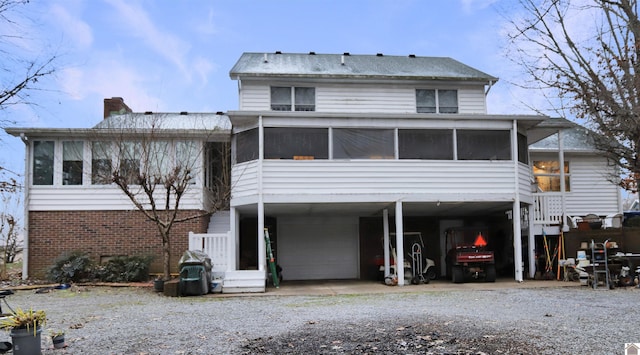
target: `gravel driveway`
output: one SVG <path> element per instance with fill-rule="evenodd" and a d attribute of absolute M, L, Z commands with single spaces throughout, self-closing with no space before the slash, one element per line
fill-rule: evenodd
<path fill-rule="evenodd" d="M 586 287 L 570 287 L 519 289 L 411 292 L 324 296 L 274 296 L 270 295 L 225 297 L 215 296 L 172 298 L 153 293 L 152 288 L 75 287 L 37 295 L 34 291 L 19 291 L 8 298 L 10 306 L 46 310 L 49 320 L 47 327 L 66 330 L 67 349 L 53 350 L 45 329 L 41 342 L 45 354 L 333 354 L 623 354 L 625 343 L 640 343 L 640 289 L 593 290 Z M 9 334 L 3 333 L 0 341 L 10 341 Z"/>

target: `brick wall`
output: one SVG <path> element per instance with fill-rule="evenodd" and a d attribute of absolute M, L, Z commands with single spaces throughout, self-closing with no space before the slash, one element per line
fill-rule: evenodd
<path fill-rule="evenodd" d="M 34 278 L 42 278 L 55 259 L 66 253 L 78 250 L 86 252 L 98 263 L 102 257 L 122 255 L 151 255 L 155 257 L 151 265 L 151 273 L 162 273 L 162 243 L 155 224 L 147 220 L 142 213 L 137 211 L 30 211 L 29 216 L 29 277 Z M 188 247 L 188 232 L 201 233 L 206 232 L 209 216 L 173 225 L 171 236 L 171 258 L 172 272 L 177 272 L 178 261 L 182 254 Z M 179 216 L 193 215 L 196 211 L 180 211 Z"/>

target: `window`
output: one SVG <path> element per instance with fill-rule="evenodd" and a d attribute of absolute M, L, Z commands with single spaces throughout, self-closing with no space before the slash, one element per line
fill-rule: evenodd
<path fill-rule="evenodd" d="M 165 177 L 170 173 L 170 169 L 178 165 L 173 165 L 173 160 L 170 153 L 170 146 L 168 141 L 154 141 L 148 143 L 147 146 L 145 169 L 149 176 L 153 176 L 153 182 L 157 184 L 162 183 Z"/>
<path fill-rule="evenodd" d="M 524 135 L 519 133 L 517 134 L 518 152 L 518 161 L 525 164 L 528 164 L 528 150 L 527 137 Z"/>
<path fill-rule="evenodd" d="M 449 160 L 453 159 L 453 130 L 429 130 L 424 129 L 420 130 L 398 130 L 399 159 L 426 159 Z"/>
<path fill-rule="evenodd" d="M 83 167 L 83 141 L 62 141 L 63 155 L 63 164 L 62 185 L 82 185 Z"/>
<path fill-rule="evenodd" d="M 140 143 L 134 142 L 121 142 L 119 153 L 119 174 L 126 179 L 129 184 L 136 184 L 140 175 L 140 168 L 141 150 Z"/>
<path fill-rule="evenodd" d="M 276 111 L 315 111 L 315 88 L 311 87 L 271 87 L 271 110 Z"/>
<path fill-rule="evenodd" d="M 457 155 L 458 160 L 511 160 L 511 140 L 510 131 L 492 130 L 457 130 Z"/>
<path fill-rule="evenodd" d="M 394 130 L 390 129 L 366 129 L 344 128 L 333 129 L 333 159 L 394 159 Z"/>
<path fill-rule="evenodd" d="M 536 182 L 541 191 L 546 192 L 560 192 L 560 166 L 559 161 L 549 160 L 551 161 L 534 161 L 533 167 L 533 171 Z M 569 161 L 564 161 L 565 187 L 565 191 L 570 191 L 570 178 Z"/>
<path fill-rule="evenodd" d="M 196 173 L 200 171 L 200 167 L 196 165 L 198 161 L 200 154 L 200 143 L 193 141 L 179 141 L 175 143 L 175 150 L 176 152 L 175 157 L 176 161 L 175 162 L 174 167 L 179 167 L 186 170 L 190 172 L 191 179 L 189 181 L 190 184 L 195 184 L 195 180 L 194 177 Z"/>
<path fill-rule="evenodd" d="M 264 128 L 264 159 L 290 159 L 299 160 L 322 159 L 328 159 L 328 129 L 324 128 Z"/>
<path fill-rule="evenodd" d="M 235 136 L 236 149 L 235 153 L 236 157 L 236 163 L 240 163 L 244 162 L 258 159 L 259 151 L 259 147 L 258 128 L 253 129 L 249 130 L 238 133 Z"/>
<path fill-rule="evenodd" d="M 457 90 L 446 90 L 424 89 L 416 89 L 416 109 L 418 113 L 458 113 L 458 103 Z"/>
<path fill-rule="evenodd" d="M 53 185 L 54 152 L 54 141 L 34 141 L 33 148 L 34 149 L 33 156 L 33 185 Z"/>
<path fill-rule="evenodd" d="M 91 183 L 96 185 L 101 184 L 110 184 L 112 180 L 112 155 L 111 142 L 101 142 L 97 141 L 92 143 L 91 147 L 92 155 L 92 163 L 91 168 L 92 172 L 91 179 Z"/>

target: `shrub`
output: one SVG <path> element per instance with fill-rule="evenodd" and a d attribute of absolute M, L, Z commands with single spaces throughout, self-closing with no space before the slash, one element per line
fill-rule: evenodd
<path fill-rule="evenodd" d="M 105 263 L 99 266 L 94 269 L 94 276 L 99 280 L 105 282 L 137 282 L 149 280 L 149 266 L 152 260 L 152 257 L 139 256 L 119 256 L 111 259 Z"/>
<path fill-rule="evenodd" d="M 90 277 L 92 266 L 92 262 L 88 254 L 79 251 L 75 251 L 68 254 L 63 255 L 54 261 L 54 265 L 50 267 L 47 273 L 47 278 L 51 281 L 61 283 L 77 282 L 88 279 Z"/>

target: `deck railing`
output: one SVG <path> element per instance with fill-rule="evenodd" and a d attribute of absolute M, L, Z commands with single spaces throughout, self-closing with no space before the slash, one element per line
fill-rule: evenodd
<path fill-rule="evenodd" d="M 223 272 L 229 270 L 231 265 L 230 258 L 233 253 L 230 242 L 231 238 L 230 232 L 217 234 L 197 234 L 189 231 L 189 250 L 200 250 L 207 254 L 212 259 L 212 272 Z"/>
<path fill-rule="evenodd" d="M 549 225 L 558 225 L 562 224 L 564 213 L 562 203 L 562 193 L 534 193 L 534 224 Z"/>

